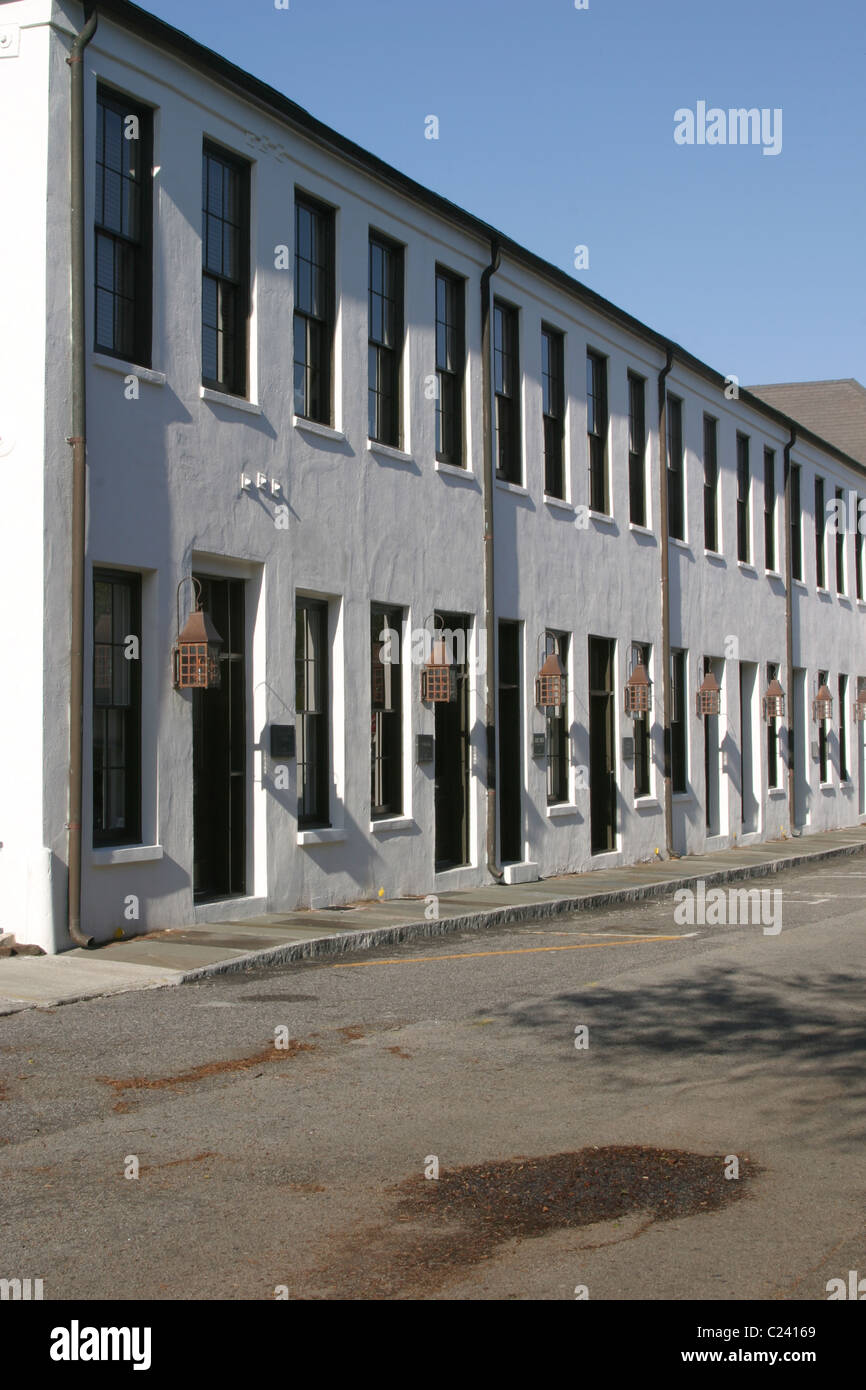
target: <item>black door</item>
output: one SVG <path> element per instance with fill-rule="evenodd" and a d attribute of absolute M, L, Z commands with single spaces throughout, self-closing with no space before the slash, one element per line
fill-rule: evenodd
<path fill-rule="evenodd" d="M 519 623 L 502 620 L 498 626 L 498 659 L 499 799 L 500 856 L 503 862 L 518 862 L 522 859 L 521 800 L 522 779 L 521 772 L 519 638 Z"/>
<path fill-rule="evenodd" d="M 223 641 L 219 689 L 193 689 L 193 821 L 194 843 L 193 887 L 195 900 L 241 895 L 246 892 L 245 865 L 246 736 L 244 638 L 244 581 L 200 577 L 202 602 Z"/>
<path fill-rule="evenodd" d="M 614 707 L 613 684 L 614 642 L 610 639 L 589 637 L 590 776 L 591 851 L 595 853 L 615 849 L 616 823 L 616 800 L 614 734 Z"/>
<path fill-rule="evenodd" d="M 435 869 L 439 871 L 468 863 L 469 839 L 469 749 L 468 686 L 466 652 L 471 633 L 470 620 L 465 614 L 437 614 L 436 618 L 444 623 L 445 635 L 452 654 L 455 698 L 450 701 L 435 703 Z"/>

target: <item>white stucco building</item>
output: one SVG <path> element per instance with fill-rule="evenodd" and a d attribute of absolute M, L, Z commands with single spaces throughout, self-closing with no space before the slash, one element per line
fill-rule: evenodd
<path fill-rule="evenodd" d="M 80 56 L 84 122 L 74 121 L 72 46 L 91 10 L 65 0 L 8 0 L 0 5 L 0 121 L 18 137 L 2 141 L 4 312 L 0 333 L 2 644 L 8 673 L 0 694 L 0 928 L 54 952 L 69 945 L 68 863 L 80 856 L 80 929 L 91 938 L 285 909 L 528 878 L 852 824 L 866 811 L 863 729 L 853 707 L 865 665 L 862 543 L 856 528 L 836 536 L 823 519 L 825 503 L 866 494 L 866 467 L 753 393 L 734 392 L 718 372 L 483 223 L 386 166 L 231 64 L 128 3 L 104 0 Z M 175 688 L 173 650 L 198 594 L 221 641 L 218 688 Z M 432 700 L 420 629 L 467 633 L 452 645 L 448 700 Z M 68 769 L 76 741 L 75 603 L 83 618 L 81 846 Z M 652 681 L 652 710 L 636 720 L 624 711 L 624 687 L 639 657 Z M 562 664 L 565 703 L 537 704 L 536 674 L 551 652 Z M 83 151 L 83 278 L 74 272 L 74 148 Z M 86 526 L 73 519 L 74 437 L 86 438 Z M 762 701 L 776 676 L 786 713 L 768 726 Z M 703 718 L 695 699 L 708 670 L 720 687 Z M 86 384 L 86 412 L 74 416 L 75 361 Z M 829 712 L 812 708 L 820 686 L 833 698 Z"/>

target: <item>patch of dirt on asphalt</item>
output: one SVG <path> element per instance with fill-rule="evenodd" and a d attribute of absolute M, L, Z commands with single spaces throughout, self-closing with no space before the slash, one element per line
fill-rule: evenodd
<path fill-rule="evenodd" d="M 155 1078 L 143 1077 L 113 1078 L 102 1076 L 95 1079 L 111 1087 L 120 1095 L 126 1090 L 175 1089 L 181 1086 L 192 1084 L 216 1075 L 247 1070 L 266 1063 L 290 1059 L 302 1052 L 317 1051 L 316 1044 L 306 1043 L 290 1038 L 286 1046 L 278 1049 L 271 1044 L 249 1057 L 212 1061 L 173 1075 Z"/>
<path fill-rule="evenodd" d="M 539 1237 L 561 1229 L 578 1229 L 637 1215 L 647 1218 L 634 1231 L 634 1239 L 657 1222 L 715 1211 L 742 1198 L 761 1169 L 747 1157 L 739 1156 L 739 1179 L 725 1178 L 725 1157 L 640 1146 L 612 1146 L 542 1157 L 526 1157 L 441 1171 L 438 1181 L 416 1174 L 389 1190 L 397 1200 L 392 1225 L 353 1233 L 296 1296 L 303 1298 L 394 1299 L 423 1298 L 475 1265 L 492 1258 L 501 1244 L 514 1239 Z"/>

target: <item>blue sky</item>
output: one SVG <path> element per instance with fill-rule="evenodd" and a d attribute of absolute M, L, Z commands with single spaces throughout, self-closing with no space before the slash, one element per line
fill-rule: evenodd
<path fill-rule="evenodd" d="M 289 9 L 276 9 L 272 0 L 145 0 L 144 7 L 278 88 L 341 133 L 483 218 L 743 384 L 855 376 L 866 385 L 866 2 L 858 0 L 592 0 L 584 11 L 568 0 L 289 0 Z M 782 150 L 774 157 L 751 145 L 677 145 L 673 140 L 675 110 L 706 106 L 782 108 Z M 574 246 L 589 247 L 589 269 L 573 271 Z M 439 140 L 425 140 L 425 116 L 439 117 Z"/>

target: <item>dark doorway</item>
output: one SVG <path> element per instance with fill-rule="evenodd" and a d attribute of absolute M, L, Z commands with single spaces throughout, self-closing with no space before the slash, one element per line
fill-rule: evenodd
<path fill-rule="evenodd" d="M 468 863 L 469 843 L 469 740 L 467 650 L 471 635 L 471 620 L 466 614 L 436 613 L 437 625 L 444 629 L 444 636 L 453 665 L 454 698 L 447 702 L 437 702 L 435 706 L 435 868 L 437 872 Z"/>
<path fill-rule="evenodd" d="M 218 689 L 193 689 L 193 816 L 194 845 L 193 886 L 195 901 L 245 894 L 246 886 L 245 802 L 246 798 L 246 741 L 244 627 L 245 586 L 243 581 L 196 576 L 201 584 L 201 600 L 222 639 L 221 682 Z"/>
<path fill-rule="evenodd" d="M 605 852 L 615 848 L 616 832 L 616 803 L 613 676 L 615 643 L 610 639 L 589 637 L 590 754 L 590 791 L 591 853 Z"/>
<path fill-rule="evenodd" d="M 520 629 L 518 622 L 502 620 L 498 626 L 498 653 L 499 807 L 500 853 L 502 863 L 522 861 L 521 806 L 522 774 L 521 766 Z"/>

